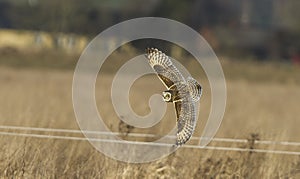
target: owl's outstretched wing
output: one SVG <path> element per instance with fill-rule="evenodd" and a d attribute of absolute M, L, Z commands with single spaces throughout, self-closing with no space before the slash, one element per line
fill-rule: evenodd
<path fill-rule="evenodd" d="M 157 49 L 153 48 L 146 49 L 147 54 L 146 55 L 152 68 L 154 69 L 157 74 L 159 78 L 168 89 L 177 90 L 179 96 L 181 100 L 179 100 L 174 102 L 177 121 L 177 128 L 178 126 L 176 145 L 178 146 L 182 145 L 188 141 L 192 135 L 194 131 L 196 125 L 196 121 L 195 102 L 199 100 L 201 96 L 202 90 L 201 86 L 196 80 L 191 77 L 187 77 L 187 82 L 182 75 L 176 67 L 172 63 L 169 57 Z"/>
<path fill-rule="evenodd" d="M 159 78 L 167 88 L 168 89 L 169 89 L 176 84 L 181 82 L 185 82 L 185 80 L 181 73 L 179 71 L 173 64 L 169 57 L 157 49 L 155 48 L 147 48 L 146 51 L 146 57 L 148 58 L 150 66 L 154 69 L 157 74 L 157 75 Z"/>
<path fill-rule="evenodd" d="M 196 123 L 195 103 L 193 102 L 191 98 L 185 98 L 181 101 L 175 102 L 175 106 L 177 121 L 177 125 L 178 129 L 177 132 L 177 136 L 176 145 L 178 146 L 182 145 L 188 141 L 191 137 L 195 129 Z"/>

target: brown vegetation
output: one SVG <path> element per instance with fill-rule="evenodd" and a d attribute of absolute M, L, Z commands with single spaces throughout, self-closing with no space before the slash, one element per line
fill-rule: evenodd
<path fill-rule="evenodd" d="M 142 164 L 130 164 L 113 160 L 94 149 L 87 141 L 70 141 L 54 139 L 44 139 L 8 136 L 0 135 L 0 142 L 1 147 L 0 156 L 0 177 L 47 178 L 185 178 L 300 178 L 300 156 L 260 153 L 181 148 L 171 155 L 154 162 Z M 255 140 L 294 141 L 299 141 L 299 128 L 300 124 L 298 118 L 300 114 L 298 107 L 300 97 L 299 68 L 286 65 L 259 64 L 247 62 L 222 61 L 227 79 L 228 100 L 227 108 L 222 125 L 216 137 L 249 139 L 247 144 L 230 144 L 212 142 L 211 146 L 228 146 L 246 148 L 278 149 L 293 151 L 299 151 L 299 147 L 287 147 L 255 144 Z M 78 129 L 72 107 L 71 91 L 72 83 L 72 71 L 61 68 L 42 68 L 38 66 L 25 68 L 14 68 L 6 61 L 0 68 L 0 125 L 5 125 L 56 128 L 71 129 Z M 119 122 L 113 110 L 110 99 L 107 95 L 110 91 L 112 76 L 107 73 L 100 74 L 97 83 L 97 91 L 96 95 L 99 111 L 112 131 L 119 131 Z M 149 96 L 155 92 L 160 93 L 164 88 L 155 76 L 146 76 L 142 78 L 154 80 L 153 84 L 147 84 L 144 80 L 138 79 L 132 88 L 130 99 L 135 112 L 142 115 L 149 113 L 148 102 Z M 200 116 L 195 136 L 200 136 L 210 111 L 210 92 L 208 83 L 205 77 L 196 76 L 201 82 L 204 88 L 203 98 L 201 99 Z M 130 128 L 129 132 L 138 132 L 164 134 L 168 132 L 170 123 L 175 124 L 173 107 L 169 106 L 166 115 L 158 125 L 148 129 L 142 129 Z M 192 62 L 184 64 L 190 68 L 194 66 Z M 138 90 L 142 87 L 149 90 Z M 102 92 L 98 92 L 101 88 Z"/>

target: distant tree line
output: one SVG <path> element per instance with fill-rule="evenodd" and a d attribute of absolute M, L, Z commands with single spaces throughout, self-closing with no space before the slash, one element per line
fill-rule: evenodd
<path fill-rule="evenodd" d="M 106 28 L 118 22 L 136 17 L 149 16 L 156 16 L 174 19 L 185 23 L 197 29 L 202 25 L 210 25 L 210 26 L 226 24 L 238 18 L 235 14 L 236 12 L 232 6 L 223 7 L 224 3 L 219 4 L 217 0 L 208 1 L 202 0 L 198 1 L 194 0 L 185 1 L 177 0 L 127 0 L 120 1 L 112 0 L 84 0 L 34 0 L 0 0 L 0 27 L 3 28 L 29 29 L 36 30 L 42 30 L 54 32 L 70 32 L 95 35 Z M 220 14 L 226 14 L 226 16 L 220 16 Z"/>

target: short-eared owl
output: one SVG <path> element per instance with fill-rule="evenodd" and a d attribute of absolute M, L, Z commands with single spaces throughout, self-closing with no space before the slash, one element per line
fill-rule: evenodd
<path fill-rule="evenodd" d="M 162 92 L 163 100 L 166 102 L 170 102 L 174 103 L 175 107 L 176 114 L 177 120 L 177 128 L 178 126 L 176 145 L 178 146 L 182 145 L 188 141 L 192 135 L 194 131 L 196 124 L 196 113 L 195 104 L 200 98 L 202 93 L 202 89 L 200 85 L 196 80 L 191 77 L 184 78 L 177 68 L 173 65 L 171 59 L 166 55 L 157 49 L 155 48 L 146 48 L 146 56 L 148 59 L 149 63 L 168 90 Z"/>

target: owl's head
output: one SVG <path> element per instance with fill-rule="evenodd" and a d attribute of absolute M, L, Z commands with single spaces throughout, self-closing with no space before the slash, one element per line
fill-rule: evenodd
<path fill-rule="evenodd" d="M 163 100 L 166 102 L 173 102 L 171 101 L 172 97 L 172 94 L 170 92 L 166 91 L 164 91 L 163 93 L 162 91 Z"/>

